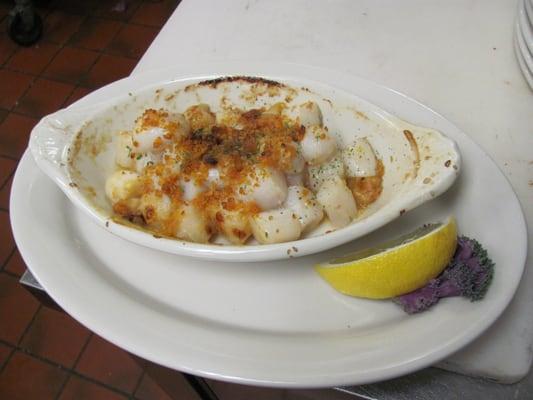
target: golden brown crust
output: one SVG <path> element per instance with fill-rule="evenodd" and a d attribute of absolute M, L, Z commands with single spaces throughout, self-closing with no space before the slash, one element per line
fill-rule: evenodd
<path fill-rule="evenodd" d="M 184 208 L 191 206 L 207 221 L 205 228 L 209 233 L 222 233 L 234 243 L 244 243 L 251 234 L 249 226 L 241 222 L 262 211 L 258 205 L 246 197 L 246 185 L 253 185 L 259 166 L 263 171 L 269 168 L 280 171 L 290 171 L 297 152 L 298 144 L 303 138 L 306 128 L 283 114 L 281 105 L 274 110 L 255 109 L 244 111 L 232 108 L 230 116 L 217 121 L 207 105 L 198 104 L 185 110 L 185 117 L 191 128 L 190 134 L 175 134 L 180 127 L 170 119 L 168 111 L 148 109 L 136 121 L 136 133 L 142 135 L 143 130 L 162 127 L 165 131 L 164 140 L 157 136 L 152 147 L 161 155 L 159 161 L 147 164 L 140 173 L 142 191 L 141 199 L 150 198 L 139 206 L 139 202 L 121 201 L 112 205 L 116 214 L 149 229 L 155 234 L 174 237 L 184 218 Z M 359 209 L 364 209 L 381 195 L 384 170 L 382 162 L 378 160 L 376 177 L 348 178 L 347 183 L 351 190 Z M 185 195 L 185 186 L 201 188 L 193 197 Z M 138 145 L 133 142 L 131 157 L 137 160 L 144 155 L 135 150 Z M 214 169 L 217 173 L 216 179 L 211 175 Z"/>
<path fill-rule="evenodd" d="M 154 147 L 165 154 L 159 163 L 145 167 L 141 174 L 143 194 L 154 193 L 161 197 L 165 195 L 170 198 L 172 210 L 179 209 L 186 203 L 183 198 L 183 190 L 179 183 L 191 182 L 205 189 L 191 201 L 197 210 L 211 216 L 210 229 L 220 232 L 221 222 L 216 210 L 238 211 L 247 217 L 260 212 L 260 208 L 253 202 L 239 200 L 237 188 L 247 184 L 254 175 L 257 166 L 270 167 L 281 170 L 288 170 L 296 154 L 296 145 L 305 132 L 303 128 L 281 114 L 266 113 L 261 109 L 253 109 L 245 112 L 233 110 L 237 117 L 233 126 L 222 123 L 216 123 L 214 116 L 205 105 L 195 105 L 186 110 L 185 116 L 191 127 L 191 133 L 184 137 L 172 136 L 174 126 L 168 122 L 168 113 L 164 110 L 147 109 L 137 121 L 137 131 L 157 127 L 166 129 L 172 141 L 163 143 L 160 138 L 155 140 Z M 179 222 L 179 213 L 172 213 L 161 222 L 153 207 L 145 207 L 141 210 L 133 210 L 125 203 L 115 205 L 115 212 L 120 215 L 129 218 L 133 215 L 141 216 L 150 229 L 160 234 L 170 235 Z M 213 167 L 219 171 L 220 185 L 208 181 L 209 171 Z M 239 238 L 244 238 L 248 234 L 237 229 L 233 234 Z M 172 168 L 179 163 L 179 173 Z"/>
<path fill-rule="evenodd" d="M 383 185 L 384 166 L 381 160 L 377 160 L 376 171 L 376 175 L 367 177 L 363 177 L 347 178 L 347 185 L 351 190 L 357 205 L 358 210 L 363 210 L 378 199 L 382 191 Z"/>

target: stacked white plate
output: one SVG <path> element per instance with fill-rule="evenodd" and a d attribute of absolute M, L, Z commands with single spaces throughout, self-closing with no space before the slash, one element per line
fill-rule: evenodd
<path fill-rule="evenodd" d="M 521 69 L 530 87 L 533 89 L 533 0 L 519 0 L 518 12 L 515 30 L 514 45 L 517 58 Z"/>

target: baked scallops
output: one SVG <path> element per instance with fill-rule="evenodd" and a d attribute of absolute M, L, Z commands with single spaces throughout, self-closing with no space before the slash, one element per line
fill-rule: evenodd
<path fill-rule="evenodd" d="M 297 240 L 315 228 L 327 217 L 335 230 L 347 226 L 365 208 L 377 200 L 381 193 L 384 170 L 382 163 L 368 140 L 362 137 L 342 148 L 335 136 L 323 123 L 322 114 L 317 104 L 309 102 L 299 105 L 297 117 L 286 116 L 282 102 L 267 109 L 232 110 L 218 116 L 205 104 L 192 105 L 182 113 L 172 113 L 162 109 L 148 109 L 137 119 L 133 130 L 120 133 L 114 137 L 116 170 L 106 181 L 105 189 L 116 216 L 128 220 L 157 235 L 200 243 L 208 243 L 217 235 L 223 235 L 231 244 L 244 245 L 253 237 L 263 245 Z"/>

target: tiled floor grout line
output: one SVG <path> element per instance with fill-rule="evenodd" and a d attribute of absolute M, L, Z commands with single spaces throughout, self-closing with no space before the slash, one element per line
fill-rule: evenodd
<path fill-rule="evenodd" d="M 7 64 L 12 57 L 17 53 L 18 49 L 17 48 L 11 55 L 2 68 L 9 71 L 23 74 L 31 77 L 32 78 L 28 86 L 24 91 L 17 99 L 12 106 L 8 110 L 10 113 L 13 112 L 16 107 L 18 107 L 19 103 L 26 95 L 30 90 L 34 84 L 41 76 L 41 74 L 37 75 L 26 73 L 22 71 L 18 71 L 13 69 L 7 68 Z M 61 48 L 54 55 L 42 70 L 43 72 L 50 64 L 55 57 L 60 52 Z M 25 116 L 30 116 L 25 114 L 21 114 Z M 18 47 L 21 48 L 21 46 Z"/>
<path fill-rule="evenodd" d="M 140 7 L 140 4 L 137 8 L 137 9 L 127 21 L 121 21 L 121 25 L 122 25 L 118 31 L 117 29 L 117 31 L 106 47 L 102 49 L 102 53 L 103 52 L 108 55 L 116 56 L 118 55 L 114 54 L 107 53 L 109 47 L 116 38 L 126 27 L 126 26 L 133 25 L 149 28 L 161 30 L 163 25 L 161 26 L 155 26 L 130 22 L 131 19 L 135 13 Z M 139 61 L 142 56 L 140 57 L 134 57 L 126 55 L 119 55 L 121 56 L 130 59 Z"/>
<path fill-rule="evenodd" d="M 5 270 L 5 268 L 15 253 L 16 251 L 16 244 L 12 249 L 9 255 L 1 266 L 0 268 L 0 272 L 3 272 L 9 275 L 13 275 L 10 272 Z M 13 171 L 6 180 L 0 187 L 0 190 L 3 190 L 5 186 L 6 186 L 13 175 L 14 175 L 15 171 Z M 0 208 L 0 212 L 1 212 L 5 211 L 8 215 L 9 217 L 9 210 L 4 210 L 1 206 Z"/>
<path fill-rule="evenodd" d="M 0 191 L 4 190 L 4 188 L 6 188 L 9 182 L 14 176 L 16 172 L 16 168 L 15 168 L 2 184 L 1 186 L 0 184 Z M 4 211 L 8 213 L 9 213 L 9 209 L 6 209 L 2 207 L 0 207 L 0 211 Z M 17 166 L 20 159 L 15 160 L 10 158 L 8 159 L 10 159 L 17 162 Z M 3 157 L 6 158 L 8 157 Z"/>
<path fill-rule="evenodd" d="M 27 325 L 23 333 L 17 343 L 17 344 L 13 349 L 7 360 L 6 360 L 4 365 L 0 370 L 0 374 L 2 373 L 4 369 L 8 364 L 15 353 L 17 351 L 22 351 L 24 352 L 20 345 L 24 337 L 27 333 L 29 329 L 29 328 L 33 323 L 39 311 L 42 307 L 40 303 L 37 309 L 33 315 L 31 319 Z M 2 340 L 0 340 L 0 342 L 4 343 L 5 344 L 9 344 L 9 343 Z"/>
<path fill-rule="evenodd" d="M 14 352 L 19 351 L 25 354 L 42 362 L 66 372 L 79 378 L 90 382 L 103 387 L 126 397 L 130 397 L 130 393 L 121 390 L 102 382 L 88 376 L 82 374 L 76 371 L 74 367 L 70 368 L 54 362 L 43 357 L 39 355 L 33 353 L 23 348 L 18 345 L 16 346 L 0 338 L 0 343 L 4 344 L 14 349 Z M 84 353 L 85 347 L 80 353 L 80 355 Z M 2 370 L 8 362 L 6 361 Z"/>
<path fill-rule="evenodd" d="M 87 338 L 80 350 L 69 371 L 69 373 L 66 380 L 65 380 L 61 386 L 60 390 L 59 390 L 55 400 L 59 400 L 60 397 L 63 391 L 71 377 L 74 370 L 76 366 L 81 358 L 87 347 L 89 342 L 93 335 L 94 334 L 90 331 L 89 330 L 90 333 Z"/>
<path fill-rule="evenodd" d="M 107 55 L 116 57 L 118 55 L 108 53 L 108 49 L 111 44 L 124 29 L 128 25 L 139 25 L 154 28 L 153 26 L 132 23 L 130 21 L 136 11 L 140 8 L 141 2 L 137 7 L 130 17 L 126 20 L 118 20 L 110 18 L 106 18 L 92 14 L 91 13 L 91 17 L 98 18 L 109 21 L 115 21 L 119 23 L 120 27 L 111 38 L 106 46 L 98 50 L 88 49 L 81 46 L 70 46 L 72 47 L 84 50 L 88 50 L 100 53 L 94 62 L 88 70 L 89 71 L 93 68 L 96 63 L 101 59 L 102 55 Z M 125 55 L 121 55 L 117 57 L 123 57 L 133 60 L 139 61 L 141 57 L 133 57 Z M 100 88 L 92 88 L 84 86 L 81 86 L 78 80 L 76 87 L 80 86 L 85 87 L 94 91 L 98 89 Z M 160 27 L 154 29 L 162 29 Z"/>
<path fill-rule="evenodd" d="M 127 22 L 121 21 L 120 24 L 121 25 L 120 27 L 110 40 L 108 44 L 103 48 L 101 49 L 102 53 L 104 53 L 117 37 L 125 28 L 129 23 Z M 139 57 L 135 57 L 137 58 L 132 58 L 137 60 L 139 60 Z M 109 55 L 113 55 L 114 54 L 105 53 Z M 127 57 L 130 58 L 132 57 Z"/>
<path fill-rule="evenodd" d="M 43 117 L 36 117 L 36 116 L 25 113 L 18 111 L 14 110 L 9 112 L 12 114 L 15 114 L 21 116 L 40 119 Z M 10 158 L 10 159 L 19 161 L 21 159 L 16 159 L 12 157 L 5 155 L 0 155 L 0 157 Z M 55 81 L 55 82 L 64 83 L 64 82 Z M 37 76 L 36 79 L 38 79 L 41 77 Z M 69 97 L 71 93 L 69 93 Z M 76 85 L 75 87 L 77 87 Z"/>
<path fill-rule="evenodd" d="M 90 341 L 94 334 L 89 329 L 90 333 L 87 338 L 80 351 L 73 364 L 71 369 L 74 370 L 77 366 Z"/>
<path fill-rule="evenodd" d="M 82 374 L 72 369 L 73 370 L 69 370 L 71 374 L 79 378 L 90 382 L 103 387 L 118 394 L 128 397 L 131 396 L 129 395 L 131 394 L 121 390 L 102 382 L 88 376 Z M 43 361 L 49 361 L 44 359 Z"/>
<path fill-rule="evenodd" d="M 9 276 L 13 277 L 14 278 L 20 279 L 20 276 L 19 276 L 12 272 L 5 270 L 5 266 L 6 267 L 8 262 L 6 262 L 0 271 L 4 273 Z M 12 254 L 14 253 L 15 249 L 14 250 Z"/>
<path fill-rule="evenodd" d="M 55 398 L 55 400 L 59 400 L 60 396 L 62 395 L 63 391 L 71 377 L 72 376 L 71 373 L 67 373 L 64 380 L 63 381 L 57 392 L 57 394 Z"/>
<path fill-rule="evenodd" d="M 65 380 L 62 383 L 54 399 L 55 400 L 59 400 L 66 386 L 70 380 L 72 376 L 71 372 L 69 371 L 67 375 Z"/>
<path fill-rule="evenodd" d="M 7 65 L 10 61 L 20 49 L 24 49 L 27 48 L 22 46 L 18 45 L 15 50 L 5 62 L 4 66 L 2 68 L 10 71 L 24 74 L 30 76 L 34 78 L 39 78 L 50 63 L 61 50 L 64 46 L 60 46 L 51 58 L 49 62 L 43 67 L 41 73 L 35 74 L 25 71 L 18 70 L 14 68 L 12 68 Z M 44 43 L 49 44 L 53 44 L 58 45 L 51 42 L 43 41 Z M 35 46 L 39 45 L 39 42 L 34 45 Z M 19 99 L 23 97 L 24 96 L 20 96 Z M 32 46 L 28 48 L 34 48 Z"/>
<path fill-rule="evenodd" d="M 18 48 L 19 47 L 15 47 L 4 61 L 0 65 L 0 69 L 2 69 L 6 67 L 7 63 L 12 56 L 17 52 Z M 7 35 L 7 32 L 4 33 L 2 33 Z M 9 40 L 11 40 L 10 38 Z"/>
<path fill-rule="evenodd" d="M 66 105 L 72 95 L 78 88 L 83 87 L 76 84 L 73 88 L 71 92 L 70 93 L 61 104 L 60 109 L 66 108 Z M 72 102 L 71 104 L 73 104 Z M 56 111 L 58 111 L 57 109 Z"/>
<path fill-rule="evenodd" d="M 15 158 L 15 157 L 3 154 L 0 155 L 1 158 L 5 158 L 16 162 L 18 163 L 20 160 L 19 158 Z"/>
<path fill-rule="evenodd" d="M 146 373 L 144 368 L 143 367 L 141 375 L 139 376 L 138 380 L 135 385 L 131 395 L 132 399 L 134 397 L 141 384 L 142 381 Z"/>
<path fill-rule="evenodd" d="M 6 270 L 5 269 L 11 259 L 14 255 L 16 251 L 16 244 L 7 258 L 5 262 L 3 264 L 0 269 L 0 271 L 12 276 L 15 276 L 20 279 L 21 278 L 12 273 Z"/>
<path fill-rule="evenodd" d="M 111 38 L 107 46 L 103 48 L 97 50 L 85 48 L 84 46 L 69 45 L 66 42 L 62 47 L 67 46 L 83 50 L 96 52 L 100 53 L 94 62 L 88 70 L 89 71 L 93 68 L 96 63 L 101 57 L 102 54 L 111 55 L 116 56 L 116 55 L 107 53 L 107 48 L 124 28 L 125 26 L 130 24 L 137 25 L 145 26 L 141 24 L 136 24 L 129 21 L 140 7 L 143 2 L 140 2 L 137 6 L 130 17 L 125 20 L 119 19 L 108 18 L 97 15 L 93 13 L 86 14 L 84 19 L 80 24 L 80 26 L 87 21 L 90 17 L 106 21 L 110 21 L 117 22 L 120 26 L 120 27 Z M 141 58 L 137 57 L 133 57 L 123 56 L 123 57 L 136 60 L 138 61 Z M 79 32 L 79 28 L 78 30 L 71 35 L 71 36 Z M 89 88 L 95 90 L 99 88 Z M 79 80 L 76 84 L 79 85 Z M 78 13 L 73 15 L 79 15 Z"/>
<path fill-rule="evenodd" d="M 11 346 L 13 345 L 5 344 L 12 348 L 11 349 L 10 354 L 9 354 L 4 363 L 0 369 L 0 376 L 9 363 L 13 355 L 17 350 L 17 347 Z"/>
<path fill-rule="evenodd" d="M 72 47 L 84 50 L 88 50 L 99 53 L 98 58 L 97 56 L 95 60 L 93 63 L 90 68 L 87 69 L 87 72 L 91 71 L 92 69 L 96 64 L 102 57 L 103 54 L 110 55 L 106 53 L 105 52 L 105 51 L 109 45 L 117 36 L 127 24 L 128 24 L 129 18 L 128 21 L 118 21 L 121 26 L 120 27 L 115 33 L 110 40 L 108 45 L 104 48 L 102 48 L 98 50 L 93 50 L 84 48 L 80 46 L 70 46 Z M 82 79 L 78 79 L 76 86 L 76 87 L 80 86 L 80 80 Z M 87 88 L 93 91 L 99 89 L 97 88 Z M 91 17 L 95 17 L 95 16 L 91 14 Z M 88 17 L 88 15 L 86 19 L 90 18 Z M 81 86 L 84 87 L 86 86 Z"/>
<path fill-rule="evenodd" d="M 38 78 L 38 76 L 26 74 L 27 75 L 31 76 L 32 78 L 28 86 L 9 109 L 6 109 L 11 113 L 18 105 L 20 100 L 26 95 L 33 85 L 34 83 Z M 5 66 L 1 69 L 5 69 L 13 72 L 17 72 L 20 73 L 19 71 L 15 71 L 7 69 Z M 7 115 L 6 118 L 7 120 Z"/>
<path fill-rule="evenodd" d="M 21 345 L 31 326 L 35 320 L 37 315 L 40 311 L 42 307 L 43 307 L 41 303 L 37 300 L 39 303 L 37 310 L 36 310 L 31 319 L 24 330 L 23 334 L 22 334 L 17 343 L 17 349 L 22 349 Z"/>
<path fill-rule="evenodd" d="M 92 337 L 95 335 L 91 332 L 79 353 L 70 371 L 75 375 L 82 378 L 90 380 L 93 379 L 79 373 L 75 370 Z M 93 382 L 105 387 L 113 390 L 118 393 L 124 394 L 126 393 L 121 391 L 96 380 L 92 380 Z M 137 383 L 132 393 L 132 397 L 137 389 Z M 142 373 L 141 378 L 144 374 L 144 368 Z M 127 393 L 126 396 L 130 396 Z"/>
<path fill-rule="evenodd" d="M 17 346 L 5 340 L 0 338 L 0 344 L 3 344 L 9 347 L 14 347 L 12 348 L 17 349 Z"/>
<path fill-rule="evenodd" d="M 16 166 L 11 173 L 6 177 L 5 181 L 0 184 L 0 191 L 4 189 L 12 178 L 13 178 L 16 172 Z M 0 156 L 0 157 L 8 159 L 17 163 L 17 167 L 20 161 L 20 157 L 19 159 L 15 159 L 10 157 L 7 157 L 3 155 Z"/>

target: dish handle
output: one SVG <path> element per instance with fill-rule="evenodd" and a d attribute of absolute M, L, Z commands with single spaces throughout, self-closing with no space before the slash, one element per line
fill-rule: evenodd
<path fill-rule="evenodd" d="M 40 120 L 38 124 L 34 127 L 30 135 L 29 146 L 30 151 L 37 165 L 50 177 L 62 186 L 68 185 L 69 181 L 68 162 L 71 149 L 71 145 L 83 124 L 88 120 L 90 115 L 97 107 L 92 107 L 85 109 L 64 109 L 49 115 Z"/>

